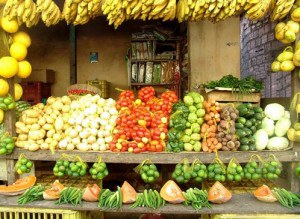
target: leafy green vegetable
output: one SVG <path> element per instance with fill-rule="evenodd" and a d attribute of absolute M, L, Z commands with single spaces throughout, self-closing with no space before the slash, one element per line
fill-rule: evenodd
<path fill-rule="evenodd" d="M 39 200 L 42 200 L 43 194 L 43 193 L 45 190 L 44 186 L 43 186 L 39 184 L 39 185 L 34 186 L 28 189 L 19 197 L 17 202 L 22 205 L 28 203 Z"/>

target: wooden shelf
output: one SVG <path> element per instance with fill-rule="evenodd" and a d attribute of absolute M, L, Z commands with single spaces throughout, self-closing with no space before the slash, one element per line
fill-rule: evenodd
<path fill-rule="evenodd" d="M 131 86 L 177 86 L 180 84 L 154 84 L 150 83 L 152 84 L 142 83 L 131 83 Z"/>
<path fill-rule="evenodd" d="M 155 210 L 148 208 L 130 208 L 130 205 L 123 205 L 121 209 L 101 209 L 97 207 L 98 202 L 91 203 L 87 202 L 83 202 L 82 206 L 62 205 L 55 205 L 53 201 L 39 201 L 31 203 L 24 205 L 24 207 L 34 208 L 53 209 L 65 209 L 83 211 L 99 211 L 108 212 L 141 213 L 151 213 L 172 214 L 170 215 L 179 214 L 222 214 L 300 214 L 300 207 L 296 207 L 293 209 L 289 209 L 282 206 L 278 203 L 267 203 L 261 202 L 256 199 L 250 194 L 234 194 L 232 199 L 228 202 L 224 204 L 213 204 L 211 209 L 204 208 L 197 212 L 196 210 L 189 206 L 187 207 L 181 204 L 174 205 L 168 204 L 165 206 Z M 21 207 L 17 202 L 18 196 L 13 197 L 3 196 L 0 195 L 0 206 Z"/>
<path fill-rule="evenodd" d="M 109 163 L 129 163 L 136 164 L 140 163 L 146 159 L 150 159 L 153 163 L 158 164 L 177 164 L 185 158 L 188 158 L 190 162 L 196 159 L 200 159 L 204 163 L 211 163 L 215 157 L 215 153 L 197 152 L 179 152 L 181 153 L 162 152 L 156 153 L 148 152 L 136 154 L 127 152 L 119 153 L 107 151 L 103 152 L 82 152 L 77 150 L 73 151 L 66 151 L 58 150 L 53 154 L 48 150 L 40 150 L 33 152 L 24 149 L 16 148 L 13 154 L 5 156 L 0 156 L 0 158 L 14 159 L 18 159 L 21 153 L 25 153 L 26 157 L 32 160 L 51 161 L 55 161 L 61 157 L 63 153 L 75 155 L 78 155 L 83 158 L 84 161 L 89 162 L 96 162 L 99 156 L 101 156 L 103 161 Z M 242 151 L 230 152 L 222 151 L 218 152 L 219 158 L 225 163 L 229 163 L 230 159 L 234 157 L 241 163 L 247 163 L 253 154 L 259 154 L 263 158 L 267 158 L 270 154 L 274 154 L 281 162 L 293 162 L 300 161 L 300 150 L 295 150 L 294 150 L 274 152 L 275 151 L 262 151 L 258 152 Z"/>
<path fill-rule="evenodd" d="M 178 61 L 178 59 L 132 59 L 131 62 L 163 62 L 174 61 Z"/>

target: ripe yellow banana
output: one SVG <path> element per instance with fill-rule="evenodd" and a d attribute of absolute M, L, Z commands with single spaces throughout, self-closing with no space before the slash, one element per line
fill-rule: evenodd
<path fill-rule="evenodd" d="M 45 10 L 49 8 L 51 4 L 52 0 L 44 0 L 42 7 L 43 7 L 42 10 Z"/>
<path fill-rule="evenodd" d="M 19 6 L 17 10 L 17 15 L 18 17 L 22 17 L 23 14 L 25 10 L 25 3 L 26 2 L 22 1 Z"/>

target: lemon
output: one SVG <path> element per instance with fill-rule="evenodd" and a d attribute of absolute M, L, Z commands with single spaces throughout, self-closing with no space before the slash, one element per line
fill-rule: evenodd
<path fill-rule="evenodd" d="M 24 60 L 22 61 L 20 61 L 19 64 L 18 73 L 17 71 L 17 76 L 21 78 L 25 78 L 29 77 L 32 71 L 32 69 L 31 65 L 28 61 Z"/>
<path fill-rule="evenodd" d="M 9 85 L 7 81 L 3 79 L 0 79 L 0 95 L 1 97 L 6 96 L 9 90 Z"/>
<path fill-rule="evenodd" d="M 18 83 L 14 83 L 15 98 L 15 102 L 16 101 L 20 100 L 23 94 L 23 90 L 21 85 Z"/>
<path fill-rule="evenodd" d="M 0 76 L 4 77 L 5 78 L 10 78 L 17 74 L 19 66 L 18 61 L 14 58 L 9 56 L 5 56 L 0 59 Z"/>
<path fill-rule="evenodd" d="M 21 31 L 16 32 L 13 36 L 13 42 L 19 42 L 23 44 L 28 48 L 31 44 L 31 39 L 29 35 L 25 32 Z"/>
<path fill-rule="evenodd" d="M 1 108 L 0 110 L 0 124 L 3 122 L 4 118 L 4 112 Z"/>
<path fill-rule="evenodd" d="M 18 23 L 16 19 L 12 19 L 10 22 L 9 19 L 6 17 L 2 17 L 1 21 L 1 25 L 3 29 L 4 30 L 9 33 L 16 33 L 18 31 L 19 27 Z"/>
<path fill-rule="evenodd" d="M 10 47 L 10 55 L 16 59 L 16 60 L 21 61 L 26 57 L 27 53 L 27 47 L 23 44 L 19 42 L 14 42 Z"/>

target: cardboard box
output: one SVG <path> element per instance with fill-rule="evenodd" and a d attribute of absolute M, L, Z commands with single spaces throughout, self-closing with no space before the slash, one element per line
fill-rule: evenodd
<path fill-rule="evenodd" d="M 32 81 L 40 81 L 49 84 L 54 84 L 55 82 L 55 71 L 50 69 L 33 69 L 31 74 L 28 78 L 21 80 L 25 82 Z"/>

